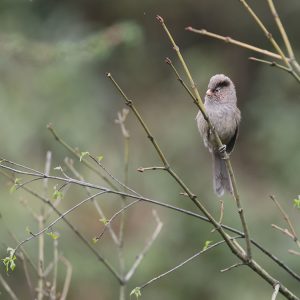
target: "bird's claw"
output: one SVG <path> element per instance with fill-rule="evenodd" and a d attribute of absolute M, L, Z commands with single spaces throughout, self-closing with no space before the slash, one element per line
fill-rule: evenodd
<path fill-rule="evenodd" d="M 224 154 L 226 151 L 226 145 L 221 145 L 223 146 L 220 146 L 218 150 L 220 154 Z"/>
<path fill-rule="evenodd" d="M 222 159 L 227 159 L 228 157 L 227 153 L 226 152 L 226 145 L 221 145 L 223 146 L 219 147 L 218 151 L 221 158 Z"/>

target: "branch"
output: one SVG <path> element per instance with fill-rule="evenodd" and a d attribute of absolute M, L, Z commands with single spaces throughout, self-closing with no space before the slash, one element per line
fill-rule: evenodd
<path fill-rule="evenodd" d="M 252 51 L 260 53 L 273 58 L 282 60 L 281 56 L 273 52 L 263 49 L 257 47 L 234 39 L 230 37 L 226 36 L 219 35 L 208 31 L 204 29 L 199 30 L 190 26 L 185 28 L 187 29 L 185 30 L 192 32 L 203 35 L 211 37 L 216 39 L 221 40 L 227 43 L 239 46 L 240 47 L 248 49 Z"/>
<path fill-rule="evenodd" d="M 210 219 L 204 216 L 198 214 L 175 206 L 152 199 L 144 197 L 138 197 L 134 195 L 124 193 L 108 189 L 105 190 L 110 193 L 120 195 L 120 194 L 133 199 L 138 199 L 144 202 L 149 203 L 173 210 L 184 214 L 201 220 L 206 222 L 211 223 Z M 269 251 L 268 251 L 262 246 L 254 240 L 251 240 L 251 243 L 257 247 L 261 251 L 293 277 L 299 281 L 300 281 L 300 276 L 288 267 L 285 263 L 280 260 Z M 98 253 L 81 234 L 66 218 L 62 218 L 62 219 L 78 237 L 98 259 L 101 262 L 101 257 Z M 61 216 L 62 214 L 49 200 L 44 198 L 29 188 L 23 186 L 22 189 L 26 191 L 44 203 L 50 206 L 57 215 Z M 244 233 L 238 230 L 223 224 L 220 224 L 220 227 L 228 231 L 239 235 L 244 238 Z M 96 186 L 86 182 L 83 186 L 91 186 L 99 190 L 104 189 L 102 186 Z M 12 182 L 15 180 L 0 169 L 0 173 L 6 177 Z M 19 171 L 18 169 L 9 168 L 10 171 L 14 173 L 19 173 L 23 174 L 23 171 Z M 7 167 L 0 164 L 0 168 L 8 169 Z M 64 181 L 66 181 L 66 178 L 58 178 Z M 52 176 L 48 175 L 47 178 L 52 179 Z M 45 175 L 41 176 L 44 177 Z"/>
<path fill-rule="evenodd" d="M 65 300 L 67 299 L 67 295 L 69 290 L 72 276 L 72 264 L 63 256 L 61 257 L 60 258 L 61 262 L 65 265 L 67 272 L 65 278 L 63 289 L 60 298 L 60 300 Z"/>
<path fill-rule="evenodd" d="M 80 155 L 78 151 L 77 151 L 63 140 L 57 133 L 54 129 L 51 123 L 47 125 L 47 127 L 56 140 L 63 146 L 71 153 L 79 159 L 80 159 Z M 82 157 L 81 161 L 84 165 L 95 173 L 105 182 L 112 188 L 116 189 L 116 187 L 111 181 L 98 171 L 98 169 L 97 169 L 83 158 Z"/>
<path fill-rule="evenodd" d="M 267 0 L 268 3 L 272 14 L 279 30 L 285 45 L 289 56 L 292 61 L 293 59 L 294 61 L 295 57 L 293 50 L 286 32 L 284 27 L 278 14 L 274 5 L 273 0 Z"/>
<path fill-rule="evenodd" d="M 197 100 L 197 105 L 208 125 L 212 133 L 216 140 L 218 146 L 220 149 L 223 145 L 220 139 L 205 110 L 205 108 L 199 92 L 190 73 L 190 72 L 181 53 L 165 23 L 162 17 L 157 16 L 157 20 L 159 21 L 167 35 L 179 59 L 188 78 L 195 97 Z M 244 215 L 243 209 L 241 205 L 240 199 L 234 174 L 229 157 L 225 152 L 225 161 L 226 165 L 231 181 L 233 190 L 233 194 L 238 210 L 242 225 L 245 235 L 247 254 L 247 260 L 251 260 L 251 245 L 246 221 Z M 229 240 L 227 240 L 227 243 L 233 252 L 238 252 L 238 250 L 234 248 L 233 243 Z M 241 253 L 237 254 L 241 256 Z"/>
<path fill-rule="evenodd" d="M 276 300 L 277 295 L 279 291 L 280 285 L 278 282 L 274 287 L 274 292 L 273 292 L 271 300 Z"/>
<path fill-rule="evenodd" d="M 83 181 L 85 180 L 83 176 L 75 169 L 74 164 L 72 159 L 65 158 L 64 162 L 70 170 L 79 180 Z M 101 207 L 97 201 L 96 199 L 92 199 L 92 201 L 101 219 L 106 219 L 106 217 Z M 120 244 L 119 240 L 116 234 L 113 229 L 110 225 L 108 225 L 108 229 L 110 233 L 110 235 L 115 244 L 118 245 Z M 92 194 L 91 188 L 87 187 L 85 188 L 88 196 L 91 196 Z"/>
<path fill-rule="evenodd" d="M 18 298 L 11 288 L 5 280 L 1 274 L 0 275 L 0 282 L 2 285 L 4 289 L 8 294 L 12 300 L 18 300 Z"/>
<path fill-rule="evenodd" d="M 192 256 L 182 262 L 169 270 L 153 278 L 145 283 L 138 288 L 141 289 L 142 289 L 165 276 L 175 271 L 196 258 L 200 255 L 222 244 L 226 242 L 223 240 L 211 245 L 210 245 L 206 248 L 199 251 Z M 230 238 L 233 239 L 235 238 Z"/>
<path fill-rule="evenodd" d="M 131 268 L 128 272 L 125 277 L 125 281 L 129 281 L 130 279 L 134 274 L 138 266 L 139 266 L 146 254 L 149 250 L 154 242 L 157 238 L 162 228 L 163 224 L 160 220 L 155 210 L 153 210 L 153 214 L 156 221 L 157 225 L 151 237 L 146 244 L 144 248 L 141 252 L 136 258 L 136 259 Z"/>

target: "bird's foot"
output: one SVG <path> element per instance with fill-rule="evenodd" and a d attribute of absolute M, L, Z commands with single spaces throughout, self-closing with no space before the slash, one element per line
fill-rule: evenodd
<path fill-rule="evenodd" d="M 228 158 L 228 154 L 226 152 L 226 145 L 223 145 L 219 147 L 218 150 L 219 154 L 221 158 L 222 159 L 226 159 Z"/>

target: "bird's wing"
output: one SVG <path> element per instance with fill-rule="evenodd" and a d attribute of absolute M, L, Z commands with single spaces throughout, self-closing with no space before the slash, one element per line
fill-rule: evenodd
<path fill-rule="evenodd" d="M 237 126 L 234 134 L 228 143 L 227 142 L 226 149 L 227 153 L 229 153 L 230 154 L 233 150 L 236 140 L 238 135 L 239 127 Z"/>

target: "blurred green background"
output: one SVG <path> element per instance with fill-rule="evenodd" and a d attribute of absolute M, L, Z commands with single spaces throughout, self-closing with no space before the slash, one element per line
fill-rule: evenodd
<path fill-rule="evenodd" d="M 168 55 L 181 70 L 164 32 L 155 19 L 156 13 L 163 16 L 181 49 L 202 95 L 206 89 L 210 77 L 217 73 L 224 73 L 232 79 L 236 86 L 242 117 L 240 136 L 232 159 L 251 235 L 299 273 L 299 259 L 286 251 L 296 247 L 291 240 L 271 228 L 270 223 L 286 226 L 269 197 L 270 193 L 276 195 L 297 226 L 299 212 L 292 205 L 299 192 L 300 149 L 299 128 L 300 121 L 299 84 L 287 73 L 247 60 L 254 54 L 246 50 L 185 31 L 186 26 L 202 28 L 272 50 L 265 37 L 238 1 L 202 0 L 129 1 L 61 0 L 0 0 L 0 112 L 1 132 L 0 153 L 4 158 L 43 170 L 47 150 L 53 153 L 52 166 L 63 165 L 63 159 L 70 154 L 54 140 L 45 126 L 50 122 L 67 142 L 83 151 L 105 156 L 102 163 L 118 177 L 123 179 L 123 141 L 119 126 L 114 121 L 118 112 L 124 108 L 124 102 L 105 75 L 109 70 L 134 101 L 175 169 L 218 219 L 220 203 L 212 191 L 210 157 L 198 134 L 195 122 L 196 108 L 163 60 Z M 145 299 L 270 299 L 273 289 L 247 268 L 242 267 L 223 274 L 219 270 L 234 264 L 236 260 L 225 246 L 221 246 L 141 291 Z M 156 207 L 164 226 L 162 232 L 129 284 L 127 292 L 179 263 L 202 248 L 206 240 L 219 241 L 219 235 L 211 232 L 211 226 L 190 217 Z M 54 227 L 60 232 L 59 249 L 73 264 L 73 276 L 68 299 L 118 299 L 118 283 L 62 222 Z M 143 195 L 191 210 L 196 210 L 187 199 L 178 195 L 181 191 L 172 179 L 160 172 L 136 173 L 137 167 L 159 165 L 159 159 L 133 115 L 129 114 L 127 125 L 131 135 L 130 150 L 129 185 Z M 37 211 L 41 204 L 31 196 L 21 191 L 9 194 L 10 185 L 4 177 L 0 177 L 1 257 L 6 257 L 6 247 L 16 245 L 3 223 L 21 240 L 27 236 L 26 226 L 36 233 L 37 226 L 28 209 L 20 204 L 20 198 Z M 150 204 L 138 204 L 127 212 L 125 241 L 126 269 L 130 266 L 155 227 Z M 299 58 L 299 1 L 275 1 L 296 53 Z M 88 204 L 68 217 L 89 240 L 103 229 L 93 205 Z M 2 265 L 0 272 L 22 300 L 30 299 L 22 268 L 18 263 L 15 272 L 7 276 Z M 255 252 L 256 259 L 299 295 L 299 285 L 259 253 Z M 250 1 L 252 6 L 276 38 L 280 39 L 266 1 Z M 232 198 L 225 196 L 224 223 L 240 229 L 238 216 Z M 117 268 L 118 264 L 114 246 L 107 234 L 96 246 Z M 71 186 L 59 209 L 65 210 L 84 198 L 85 192 Z M 120 198 L 104 196 L 100 202 L 109 217 L 120 207 Z M 88 180 L 104 184 L 76 160 L 75 165 Z M 37 241 L 33 241 L 25 246 L 31 257 L 37 262 Z M 52 241 L 47 237 L 46 253 L 48 263 L 52 256 Z M 10 298 L 0 285 L 0 300 Z M 61 288 L 65 272 L 61 265 L 59 271 Z M 41 185 L 34 183 L 31 187 L 41 192 Z M 56 183 L 50 183 L 50 196 Z"/>

